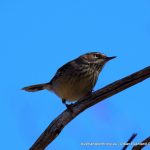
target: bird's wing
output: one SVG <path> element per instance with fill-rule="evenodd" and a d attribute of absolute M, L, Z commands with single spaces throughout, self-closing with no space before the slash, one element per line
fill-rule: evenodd
<path fill-rule="evenodd" d="M 57 70 L 56 74 L 54 76 L 50 82 L 51 83 L 59 78 L 60 78 L 64 75 L 65 75 L 66 72 L 73 69 L 74 68 L 73 65 L 72 61 L 70 62 L 69 62 L 65 64 Z"/>

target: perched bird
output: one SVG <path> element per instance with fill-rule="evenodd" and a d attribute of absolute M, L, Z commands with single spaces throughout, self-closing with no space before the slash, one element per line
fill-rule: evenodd
<path fill-rule="evenodd" d="M 68 107 L 70 105 L 66 104 L 66 100 L 72 102 L 72 101 L 76 101 L 92 92 L 93 88 L 95 85 L 99 74 L 106 63 L 107 62 L 112 59 L 116 58 L 116 56 L 111 57 L 107 57 L 107 56 L 101 53 L 97 52 L 91 52 L 80 56 L 77 58 L 67 63 L 58 69 L 55 75 L 51 80 L 50 82 L 46 83 L 33 85 L 25 87 L 22 89 L 30 92 L 34 92 L 46 89 L 50 91 L 52 91 L 61 98 L 63 103 Z"/>

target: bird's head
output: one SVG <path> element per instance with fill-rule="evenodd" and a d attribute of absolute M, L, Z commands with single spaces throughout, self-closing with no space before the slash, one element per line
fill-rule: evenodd
<path fill-rule="evenodd" d="M 107 56 L 101 53 L 97 52 L 89 52 L 91 53 L 87 53 L 85 54 L 80 56 L 80 58 L 89 63 L 94 64 L 99 64 L 103 65 L 104 64 L 110 60 L 116 58 L 116 56 L 110 57 Z"/>

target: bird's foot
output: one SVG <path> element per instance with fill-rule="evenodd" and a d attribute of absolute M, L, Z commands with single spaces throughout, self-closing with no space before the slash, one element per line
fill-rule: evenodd
<path fill-rule="evenodd" d="M 73 111 L 71 106 L 74 104 L 68 104 L 66 103 L 66 99 L 62 99 L 62 102 L 70 112 L 74 112 Z"/>
<path fill-rule="evenodd" d="M 92 90 L 88 92 L 87 95 L 87 96 L 91 95 L 94 91 L 95 90 Z"/>
<path fill-rule="evenodd" d="M 72 113 L 73 112 L 72 105 L 74 104 L 65 104 L 68 110 Z"/>

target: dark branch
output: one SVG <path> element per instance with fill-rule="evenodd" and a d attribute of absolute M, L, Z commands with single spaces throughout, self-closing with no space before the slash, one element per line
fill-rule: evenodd
<path fill-rule="evenodd" d="M 47 128 L 41 135 L 37 140 L 32 146 L 30 149 L 31 150 L 42 150 L 46 148 L 59 134 L 65 126 L 79 114 L 85 110 L 86 109 L 107 98 L 116 94 L 146 79 L 150 77 L 150 66 L 146 68 L 130 75 L 115 82 L 106 86 L 103 88 L 94 92 L 89 96 L 78 102 L 72 105 L 71 108 L 73 112 L 72 113 L 67 109 L 63 112 L 54 120 L 53 120 Z"/>
<path fill-rule="evenodd" d="M 138 134 L 133 134 L 130 138 L 126 143 L 128 145 L 125 145 L 122 149 L 122 150 L 126 150 L 127 149 L 129 145 L 137 135 Z"/>
<path fill-rule="evenodd" d="M 150 146 L 150 137 L 149 137 L 144 140 L 139 144 L 133 147 L 132 150 L 140 150 L 146 146 Z"/>

